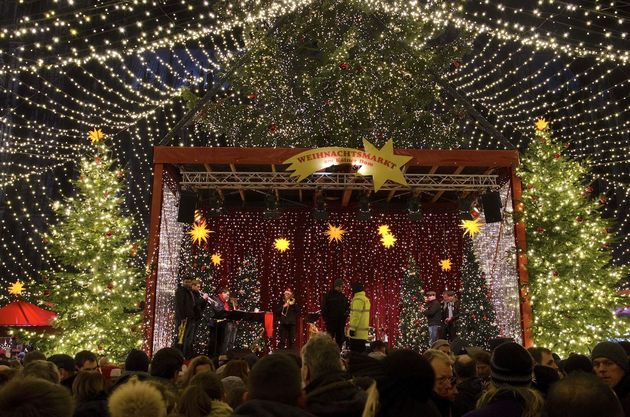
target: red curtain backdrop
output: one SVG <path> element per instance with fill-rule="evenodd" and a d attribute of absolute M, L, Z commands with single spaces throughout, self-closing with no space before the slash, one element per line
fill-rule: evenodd
<path fill-rule="evenodd" d="M 459 289 L 462 253 L 462 231 L 459 227 L 458 207 L 449 205 L 432 205 L 423 209 L 423 219 L 417 222 L 409 220 L 405 212 L 374 213 L 369 221 L 357 221 L 355 211 L 331 211 L 328 221 L 314 221 L 309 211 L 285 210 L 281 218 L 276 220 L 264 219 L 262 212 L 253 210 L 233 211 L 220 217 L 207 219 L 211 233 L 208 248 L 208 255 L 219 253 L 222 258 L 221 264 L 214 268 L 214 282 L 236 288 L 237 273 L 245 255 L 249 253 L 255 255 L 261 288 L 261 309 L 267 310 L 280 301 L 285 288 L 292 288 L 303 317 L 308 312 L 318 312 L 323 294 L 330 289 L 334 280 L 340 277 L 346 281 L 344 292 L 351 298 L 350 283 L 356 281 L 364 282 L 366 293 L 372 302 L 371 325 L 377 326 L 388 335 L 391 341 L 395 340 L 399 314 L 399 285 L 410 256 L 415 259 L 420 269 L 425 291 L 433 290 L 439 293 L 445 289 Z M 386 249 L 381 242 L 378 227 L 386 223 L 397 240 L 392 248 Z M 340 243 L 330 242 L 325 234 L 329 223 L 335 226 L 342 226 L 347 232 Z M 284 254 L 273 248 L 276 238 L 286 238 L 292 243 Z M 450 259 L 453 265 L 450 272 L 442 271 L 439 262 L 443 259 Z M 215 288 L 204 288 L 211 293 Z"/>

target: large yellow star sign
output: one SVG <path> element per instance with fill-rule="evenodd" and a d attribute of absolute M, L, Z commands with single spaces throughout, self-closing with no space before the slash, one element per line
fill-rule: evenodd
<path fill-rule="evenodd" d="M 25 289 L 23 283 L 18 279 L 16 282 L 12 283 L 9 287 L 9 294 L 14 295 L 18 295 L 16 296 L 22 295 Z"/>
<path fill-rule="evenodd" d="M 361 168 L 356 173 L 360 175 L 371 175 L 373 178 L 374 188 L 377 193 L 388 179 L 399 184 L 408 185 L 401 168 L 413 157 L 409 156 L 394 155 L 393 141 L 391 138 L 380 150 L 365 139 L 363 141 L 365 151 L 373 157 L 365 163 L 361 164 Z"/>
<path fill-rule="evenodd" d="M 535 126 L 536 130 L 541 131 L 543 131 L 547 129 L 550 123 L 543 118 L 538 118 L 535 123 Z"/>
<path fill-rule="evenodd" d="M 452 266 L 451 260 L 449 259 L 445 259 L 440 261 L 441 270 L 447 272 L 451 270 Z"/>
<path fill-rule="evenodd" d="M 479 222 L 479 218 L 476 219 L 471 221 L 472 220 L 462 220 L 461 225 L 460 223 L 460 228 L 464 229 L 464 235 L 468 234 L 470 237 L 474 237 L 476 234 L 480 233 L 482 224 Z"/>
<path fill-rule="evenodd" d="M 343 237 L 343 236 L 346 232 L 347 231 L 342 228 L 342 226 L 333 226 L 332 224 L 328 224 L 328 230 L 324 233 L 328 236 L 330 244 L 334 241 L 338 242 L 338 243 L 342 241 Z"/>
<path fill-rule="evenodd" d="M 290 246 L 290 242 L 288 239 L 284 238 L 276 238 L 274 242 L 274 246 L 276 250 L 280 251 L 282 253 L 288 250 Z"/>
<path fill-rule="evenodd" d="M 104 139 L 104 134 L 101 129 L 94 128 L 94 130 L 90 131 L 88 135 L 90 140 L 91 140 L 93 145 Z"/>
<path fill-rule="evenodd" d="M 202 242 L 207 244 L 209 235 L 213 232 L 207 228 L 206 222 L 204 222 L 194 224 L 192 229 L 187 233 L 191 236 L 193 243 L 199 244 L 200 246 Z"/>

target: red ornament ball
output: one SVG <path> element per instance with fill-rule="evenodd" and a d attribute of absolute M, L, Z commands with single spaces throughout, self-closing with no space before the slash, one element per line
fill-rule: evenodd
<path fill-rule="evenodd" d="M 577 215 L 575 220 L 577 221 L 575 222 L 581 223 L 583 221 L 583 217 L 579 215 Z"/>
<path fill-rule="evenodd" d="M 123 170 L 119 170 L 116 172 L 116 176 L 119 178 L 120 178 L 124 176 L 124 172 Z"/>
<path fill-rule="evenodd" d="M 541 227 L 538 227 L 536 230 L 537 233 L 541 233 L 541 234 L 545 232 L 546 231 L 545 228 Z"/>
<path fill-rule="evenodd" d="M 114 288 L 114 284 L 113 282 L 109 282 L 107 285 L 107 287 L 110 291 L 111 290 Z"/>
<path fill-rule="evenodd" d="M 105 234 L 107 237 L 111 237 L 113 234 L 114 233 L 110 230 L 107 230 Z"/>
<path fill-rule="evenodd" d="M 555 155 L 554 153 L 554 159 L 559 160 L 561 158 L 561 154 L 560 153 L 556 153 Z"/>
<path fill-rule="evenodd" d="M 589 186 L 586 188 L 586 192 L 591 193 L 593 192 L 593 187 L 591 186 Z"/>
<path fill-rule="evenodd" d="M 345 63 L 341 63 L 340 65 L 339 63 L 339 67 L 343 70 L 347 70 L 350 67 L 349 64 Z"/>
<path fill-rule="evenodd" d="M 44 290 L 43 295 L 46 297 L 50 296 L 50 291 L 46 290 Z"/>
<path fill-rule="evenodd" d="M 254 90 L 254 92 L 249 93 L 247 97 L 249 100 L 254 101 L 257 99 L 257 94 Z"/>
<path fill-rule="evenodd" d="M 455 69 L 459 68 L 461 65 L 461 61 L 460 61 L 456 59 L 454 59 L 451 63 L 452 67 Z"/>
<path fill-rule="evenodd" d="M 102 160 L 103 159 L 99 156 L 95 157 L 95 162 L 98 164 L 100 164 Z"/>
<path fill-rule="evenodd" d="M 275 133 L 278 129 L 278 125 L 274 122 L 270 124 L 269 128 L 269 132 L 271 133 Z"/>
<path fill-rule="evenodd" d="M 554 277 L 560 276 L 559 275 L 558 271 L 553 271 L 552 274 Z"/>
<path fill-rule="evenodd" d="M 605 195 L 601 195 L 603 196 L 600 196 L 599 200 L 600 204 L 605 204 L 607 201 L 607 197 Z"/>

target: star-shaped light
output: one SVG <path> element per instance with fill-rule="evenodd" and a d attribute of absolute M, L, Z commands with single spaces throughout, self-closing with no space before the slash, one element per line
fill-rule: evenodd
<path fill-rule="evenodd" d="M 390 234 L 385 234 L 381 237 L 381 241 L 384 247 L 388 249 L 394 246 L 395 243 L 397 239 L 396 239 L 394 235 Z"/>
<path fill-rule="evenodd" d="M 94 128 L 93 130 L 89 132 L 89 138 L 92 142 L 92 144 L 95 144 L 104 139 L 104 134 L 101 129 L 98 129 Z"/>
<path fill-rule="evenodd" d="M 324 233 L 328 236 L 329 240 L 329 244 L 330 243 L 334 242 L 332 241 L 341 242 L 343 238 L 343 236 L 346 232 L 347 231 L 342 228 L 342 226 L 333 226 L 332 224 L 328 224 L 328 230 Z"/>
<path fill-rule="evenodd" d="M 221 255 L 217 253 L 216 253 L 211 256 L 211 261 L 214 266 L 219 266 L 222 260 Z"/>
<path fill-rule="evenodd" d="M 12 283 L 9 287 L 9 294 L 14 295 L 21 296 L 25 289 L 24 284 L 18 279 L 16 282 Z"/>
<path fill-rule="evenodd" d="M 460 226 L 460 228 L 464 229 L 464 235 L 468 234 L 471 237 L 473 237 L 481 231 L 481 226 L 480 219 L 478 218 L 474 220 L 462 220 Z"/>
<path fill-rule="evenodd" d="M 356 174 L 363 175 L 372 175 L 374 186 L 376 193 L 388 179 L 398 184 L 407 185 L 405 177 L 401 170 L 402 166 L 406 164 L 413 157 L 409 156 L 394 155 L 393 141 L 391 138 L 380 150 L 365 139 L 363 141 L 365 151 L 370 154 L 381 160 L 390 162 L 388 165 L 382 164 L 376 164 L 372 166 L 362 165 Z"/>
<path fill-rule="evenodd" d="M 391 232 L 389 225 L 385 224 L 380 226 L 379 225 L 378 231 L 379 235 L 384 236 L 392 233 Z"/>
<path fill-rule="evenodd" d="M 209 235 L 213 232 L 208 229 L 205 221 L 200 223 L 195 223 L 192 228 L 188 233 L 191 237 L 193 242 L 200 245 L 202 242 L 207 243 Z"/>
<path fill-rule="evenodd" d="M 274 248 L 280 252 L 284 252 L 289 249 L 290 245 L 290 241 L 288 239 L 284 238 L 276 238 L 274 242 Z"/>
<path fill-rule="evenodd" d="M 446 272 L 451 270 L 452 264 L 450 259 L 445 259 L 440 261 L 440 264 L 442 271 L 446 271 Z"/>
<path fill-rule="evenodd" d="M 541 131 L 543 131 L 547 129 L 550 123 L 543 118 L 538 118 L 535 123 L 535 126 L 536 130 Z"/>

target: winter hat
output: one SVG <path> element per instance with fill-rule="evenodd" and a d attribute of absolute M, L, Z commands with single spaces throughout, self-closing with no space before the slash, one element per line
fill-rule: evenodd
<path fill-rule="evenodd" d="M 552 385 L 560 379 L 558 372 L 553 368 L 547 366 L 539 365 L 534 365 L 534 388 L 536 389 L 546 396 L 549 389 Z"/>
<path fill-rule="evenodd" d="M 354 282 L 351 287 L 352 289 L 352 293 L 354 294 L 360 292 L 364 290 L 364 287 L 362 283 L 360 282 Z"/>
<path fill-rule="evenodd" d="M 495 383 L 513 385 L 517 386 L 522 385 L 529 385 L 532 381 L 532 376 L 534 364 L 533 359 L 527 350 L 520 345 L 514 342 L 507 342 L 498 346 L 492 354 L 490 363 L 491 371 L 491 378 Z"/>
<path fill-rule="evenodd" d="M 625 352 L 622 346 L 615 342 L 604 341 L 597 344 L 593 350 L 592 349 L 591 360 L 594 360 L 601 357 L 606 358 L 614 362 L 626 372 L 629 370 L 629 366 L 628 357 Z"/>
<path fill-rule="evenodd" d="M 593 369 L 591 360 L 587 356 L 579 354 L 571 354 L 563 363 L 563 370 L 567 375 L 573 372 L 579 371 L 593 374 Z"/>
<path fill-rule="evenodd" d="M 450 348 L 450 345 L 448 341 L 444 339 L 438 339 L 431 345 L 431 349 L 438 349 L 442 346 L 449 346 Z"/>
<path fill-rule="evenodd" d="M 133 371 L 148 372 L 149 365 L 150 361 L 146 353 L 143 351 L 135 349 L 132 349 L 128 354 L 125 361 L 125 371 Z"/>

